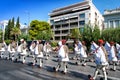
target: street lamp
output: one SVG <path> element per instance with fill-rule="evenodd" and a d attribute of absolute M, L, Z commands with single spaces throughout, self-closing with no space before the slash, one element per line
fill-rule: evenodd
<path fill-rule="evenodd" d="M 4 41 L 5 29 L 8 24 L 8 21 L 6 20 L 2 21 L 1 20 L 0 24 L 2 27 L 1 26 L 3 33 L 3 34 L 2 37 L 3 35 L 2 40 Z"/>
<path fill-rule="evenodd" d="M 27 32 L 28 34 L 29 28 L 30 24 L 29 26 L 30 22 L 30 12 L 26 11 L 24 12 L 26 13 L 28 18 L 28 23 Z"/>

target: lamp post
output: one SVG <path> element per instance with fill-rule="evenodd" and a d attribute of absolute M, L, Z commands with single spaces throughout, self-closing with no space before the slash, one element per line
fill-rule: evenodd
<path fill-rule="evenodd" d="M 3 35 L 2 39 L 4 42 L 4 37 L 5 31 L 4 26 L 5 28 L 5 24 L 3 24 Z"/>
<path fill-rule="evenodd" d="M 2 39 L 4 41 L 5 29 L 6 25 L 7 27 L 8 21 L 6 20 L 2 21 L 1 20 L 0 25 L 3 27 L 1 27 L 3 32 Z"/>
<path fill-rule="evenodd" d="M 5 27 L 8 25 L 5 23 L 3 23 L 3 39 L 2 40 L 4 41 L 5 29 Z"/>
<path fill-rule="evenodd" d="M 29 11 L 25 11 L 26 15 L 27 13 L 28 21 L 27 25 L 28 23 L 27 27 L 28 25 L 27 29 L 27 33 L 28 33 L 30 24 L 30 12 Z"/>

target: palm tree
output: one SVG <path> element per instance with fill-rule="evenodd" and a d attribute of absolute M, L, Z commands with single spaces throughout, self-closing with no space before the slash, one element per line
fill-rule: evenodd
<path fill-rule="evenodd" d="M 21 30 L 19 28 L 15 27 L 11 29 L 13 30 L 10 31 L 11 35 L 13 35 L 14 36 L 14 40 L 16 40 L 19 35 L 21 34 Z"/>

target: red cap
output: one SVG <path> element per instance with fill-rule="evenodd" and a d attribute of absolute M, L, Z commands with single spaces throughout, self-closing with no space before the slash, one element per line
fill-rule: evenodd
<path fill-rule="evenodd" d="M 104 42 L 101 38 L 100 40 L 99 38 L 98 43 L 103 44 Z"/>
<path fill-rule="evenodd" d="M 111 41 L 110 44 L 113 45 L 114 43 L 115 42 Z"/>
<path fill-rule="evenodd" d="M 66 42 L 66 40 L 62 40 L 62 41 L 63 46 Z"/>

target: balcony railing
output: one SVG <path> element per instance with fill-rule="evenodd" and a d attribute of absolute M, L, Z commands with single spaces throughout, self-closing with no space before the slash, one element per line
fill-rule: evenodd
<path fill-rule="evenodd" d="M 69 32 L 65 32 L 67 33 L 63 33 L 59 34 L 61 33 L 57 34 L 54 34 L 54 36 L 67 36 Z"/>
<path fill-rule="evenodd" d="M 59 30 L 65 30 L 69 29 L 69 26 L 64 26 L 66 27 L 58 28 L 53 29 L 54 31 Z"/>
<path fill-rule="evenodd" d="M 78 19 L 73 19 L 71 20 L 69 21 L 71 22 L 78 22 Z"/>
<path fill-rule="evenodd" d="M 85 20 L 85 18 L 80 18 L 79 21 Z"/>

